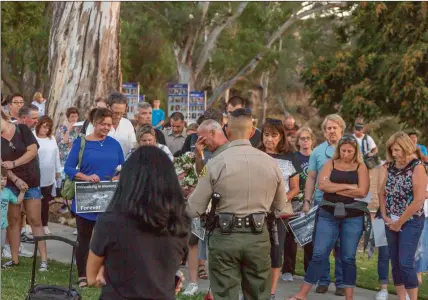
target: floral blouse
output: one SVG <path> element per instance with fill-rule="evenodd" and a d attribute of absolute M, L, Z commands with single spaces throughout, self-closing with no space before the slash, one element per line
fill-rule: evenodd
<path fill-rule="evenodd" d="M 418 165 L 422 163 L 419 159 L 413 159 L 407 166 L 402 169 L 397 168 L 393 162 L 388 167 L 388 171 L 385 191 L 386 195 L 386 211 L 388 216 L 394 215 L 399 217 L 403 214 L 407 207 L 411 204 L 414 199 L 413 194 L 413 188 L 412 177 L 414 168 Z M 415 215 L 420 216 L 423 214 L 423 208 L 422 208 L 416 212 Z"/>
<path fill-rule="evenodd" d="M 65 134 L 67 130 L 67 128 L 65 125 L 61 125 L 58 129 L 56 137 L 58 145 L 59 150 L 60 160 L 61 166 L 64 166 L 64 164 L 67 159 L 72 146 L 74 141 L 79 135 L 80 131 L 79 128 L 75 127 L 70 131 L 69 136 L 69 143 L 64 143 L 62 142 Z"/>

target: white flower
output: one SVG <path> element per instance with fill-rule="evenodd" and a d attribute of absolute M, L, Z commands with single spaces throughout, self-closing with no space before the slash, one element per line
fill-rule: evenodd
<path fill-rule="evenodd" d="M 189 19 L 193 19 L 195 17 L 191 14 L 189 14 Z"/>
<path fill-rule="evenodd" d="M 122 165 L 118 165 L 115 170 L 116 172 L 120 172 L 122 169 Z"/>

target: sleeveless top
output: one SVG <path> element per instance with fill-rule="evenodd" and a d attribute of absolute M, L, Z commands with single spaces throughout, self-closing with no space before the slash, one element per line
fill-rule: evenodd
<path fill-rule="evenodd" d="M 407 207 L 411 204 L 414 199 L 413 194 L 413 188 L 412 177 L 414 168 L 418 165 L 423 163 L 417 159 L 413 159 L 409 164 L 402 169 L 398 169 L 395 165 L 395 163 L 389 163 L 387 171 L 387 178 L 385 190 L 386 206 L 386 211 L 388 216 L 395 215 L 399 217 L 403 214 Z M 416 216 L 421 216 L 423 213 L 423 207 L 414 214 Z"/>
<path fill-rule="evenodd" d="M 334 168 L 334 160 L 332 160 L 333 168 L 330 176 L 330 180 L 332 183 L 343 184 L 358 184 L 358 171 L 360 164 L 358 166 L 355 170 L 348 171 L 344 171 L 340 170 Z M 351 204 L 357 202 L 354 198 L 346 196 L 335 194 L 337 193 L 330 193 L 324 192 L 324 199 L 330 202 L 334 203 L 338 203 Z M 346 208 L 346 213 L 347 213 L 346 217 L 356 217 L 363 216 L 364 212 L 356 209 Z M 322 206 L 322 210 L 323 209 L 333 214 L 334 212 L 334 207 Z"/>

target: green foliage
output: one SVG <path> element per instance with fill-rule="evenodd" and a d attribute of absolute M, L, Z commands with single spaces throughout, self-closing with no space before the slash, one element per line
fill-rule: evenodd
<path fill-rule="evenodd" d="M 2 3 L 1 34 L 1 40 L 2 58 L 10 71 L 10 77 L 17 83 L 21 82 L 20 88 L 22 88 L 23 77 L 25 72 L 28 71 L 38 74 L 40 81 L 47 78 L 48 49 L 49 33 L 49 2 L 6 2 Z M 35 89 L 40 88 L 35 85 Z"/>
<path fill-rule="evenodd" d="M 174 81 L 176 71 L 174 58 L 171 49 L 171 43 L 165 35 L 165 32 L 157 25 L 160 25 L 149 16 L 141 3 L 135 2 L 123 2 L 121 5 L 121 34 L 120 38 L 121 48 L 121 65 L 123 77 L 123 82 L 140 82 L 143 88 L 141 93 L 146 95 L 146 99 L 151 101 L 157 98 L 163 100 L 167 99 L 167 83 Z M 162 105 L 166 102 L 162 100 Z"/>
<path fill-rule="evenodd" d="M 346 42 L 342 49 L 330 55 L 320 55 L 312 65 L 306 68 L 303 77 L 306 84 L 311 90 L 313 103 L 319 108 L 322 115 L 338 111 L 347 119 L 353 121 L 359 115 L 363 116 L 368 120 L 375 120 L 383 116 L 397 116 L 399 120 L 407 126 L 428 127 L 428 25 L 427 2 L 361 2 L 352 14 L 351 23 L 341 27 L 337 32 L 337 41 Z"/>

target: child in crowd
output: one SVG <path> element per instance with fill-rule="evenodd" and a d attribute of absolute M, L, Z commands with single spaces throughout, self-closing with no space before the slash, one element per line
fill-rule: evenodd
<path fill-rule="evenodd" d="M 21 190 L 17 198 L 9 189 L 5 187 L 7 180 L 7 170 L 1 166 L 1 223 L 1 250 L 2 252 L 5 245 L 6 237 L 6 230 L 8 226 L 8 207 L 9 203 L 16 204 L 21 204 L 24 198 L 25 190 Z"/>
<path fill-rule="evenodd" d="M 161 101 L 157 99 L 153 101 L 152 120 L 152 126 L 156 128 L 157 129 L 162 129 L 163 126 L 165 121 L 165 112 L 161 109 L 160 108 Z"/>

